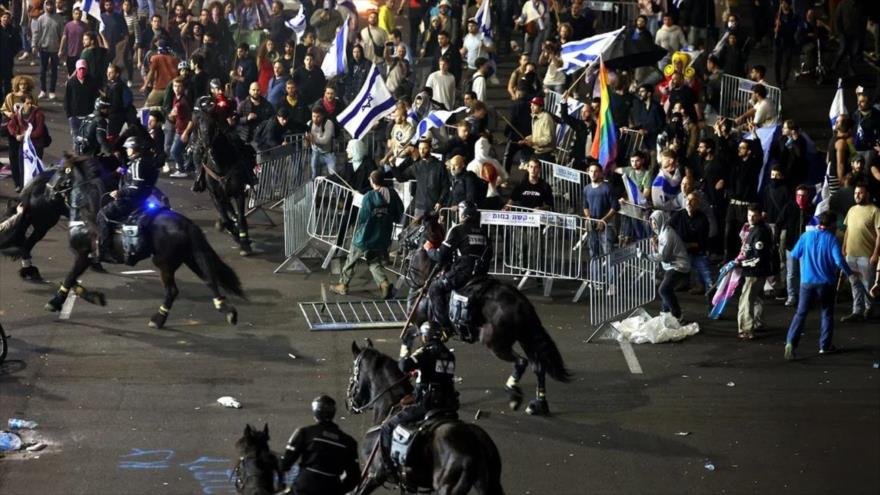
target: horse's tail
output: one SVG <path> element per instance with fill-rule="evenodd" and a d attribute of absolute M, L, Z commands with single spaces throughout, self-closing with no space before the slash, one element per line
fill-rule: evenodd
<path fill-rule="evenodd" d="M 198 269 L 197 275 L 203 279 L 216 281 L 220 287 L 242 298 L 246 298 L 239 278 L 233 269 L 220 258 L 210 245 L 201 229 L 195 223 L 189 222 L 188 232 L 192 243 L 194 260 Z"/>
<path fill-rule="evenodd" d="M 523 299 L 522 303 L 527 304 L 533 316 L 525 321 L 531 320 L 531 324 L 527 324 L 520 327 L 526 329 L 530 328 L 534 330 L 523 332 L 527 335 L 521 335 L 519 340 L 530 362 L 534 364 L 540 364 L 550 377 L 560 382 L 568 383 L 572 376 L 566 367 L 562 356 L 557 346 L 542 324 L 532 304 L 524 295 L 520 294 Z"/>

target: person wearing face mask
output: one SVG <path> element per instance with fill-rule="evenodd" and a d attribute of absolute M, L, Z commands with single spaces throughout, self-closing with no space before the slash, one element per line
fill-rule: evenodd
<path fill-rule="evenodd" d="M 350 178 L 349 183 L 351 187 L 360 193 L 365 194 L 371 189 L 370 176 L 373 171 L 377 170 L 377 166 L 372 156 L 369 154 L 366 143 L 361 140 L 353 139 L 347 142 L 346 153 L 349 162 L 345 166 L 345 175 Z"/>
<path fill-rule="evenodd" d="M 800 276 L 799 263 L 798 259 L 792 256 L 792 251 L 803 234 L 811 224 L 814 216 L 815 207 L 811 199 L 810 187 L 800 184 L 795 191 L 794 199 L 787 202 L 780 213 L 777 223 L 777 240 L 782 246 L 785 252 L 786 294 L 785 306 L 790 307 L 797 305 L 798 299 Z"/>
<path fill-rule="evenodd" d="M 751 340 L 755 338 L 755 332 L 763 329 L 763 286 L 767 277 L 774 275 L 778 272 L 778 258 L 774 249 L 773 236 L 771 231 L 764 221 L 763 210 L 759 204 L 754 203 L 748 206 L 748 228 L 740 252 L 734 261 L 743 268 L 742 274 L 744 281 L 739 301 L 737 320 L 738 324 L 738 335 L 740 339 Z"/>

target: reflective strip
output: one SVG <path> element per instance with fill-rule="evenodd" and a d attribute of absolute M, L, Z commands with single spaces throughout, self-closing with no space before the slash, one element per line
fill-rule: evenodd
<path fill-rule="evenodd" d="M 342 448 L 346 448 L 346 446 L 337 442 L 321 438 L 314 438 L 313 441 L 327 443 Z"/>
<path fill-rule="evenodd" d="M 333 474 L 324 472 L 316 469 L 315 468 L 307 467 L 306 470 L 314 473 L 329 477 L 337 477 L 338 475 Z"/>

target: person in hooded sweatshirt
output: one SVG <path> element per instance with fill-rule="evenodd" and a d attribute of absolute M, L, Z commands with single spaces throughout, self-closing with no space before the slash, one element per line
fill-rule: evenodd
<path fill-rule="evenodd" d="M 663 278 L 658 290 L 661 298 L 661 312 L 670 312 L 677 320 L 682 321 L 682 312 L 675 291 L 676 287 L 687 278 L 691 267 L 686 245 L 675 231 L 669 224 L 667 211 L 655 210 L 650 217 L 650 223 L 655 235 L 651 240 L 652 251 L 647 257 L 653 261 L 659 262 L 664 273 Z"/>
<path fill-rule="evenodd" d="M 349 174 L 351 187 L 360 193 L 365 194 L 372 189 L 370 182 L 370 174 L 378 168 L 373 158 L 369 155 L 366 143 L 361 140 L 353 139 L 348 142 L 346 149 L 348 160 L 346 171 Z"/>
<path fill-rule="evenodd" d="M 485 200 L 479 204 L 480 208 L 487 209 L 501 209 L 504 203 L 498 191 L 498 187 L 508 181 L 509 176 L 507 171 L 501 165 L 498 160 L 490 156 L 491 145 L 487 135 L 483 135 L 476 142 L 474 148 L 475 157 L 467 164 L 467 170 L 475 174 L 487 183 L 488 187 Z"/>

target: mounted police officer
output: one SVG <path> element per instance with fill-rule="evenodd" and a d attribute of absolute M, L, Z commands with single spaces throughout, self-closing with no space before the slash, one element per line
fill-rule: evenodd
<path fill-rule="evenodd" d="M 397 477 L 390 458 L 391 443 L 393 431 L 398 425 L 415 423 L 422 420 L 428 412 L 438 410 L 457 411 L 459 407 L 458 395 L 454 387 L 455 356 L 442 342 L 442 329 L 436 323 L 429 321 L 422 324 L 419 331 L 423 344 L 419 349 L 399 361 L 399 367 L 405 373 L 416 374 L 416 385 L 414 393 L 414 402 L 383 423 L 381 427 L 380 442 L 387 475 L 393 479 Z"/>
<path fill-rule="evenodd" d="M 128 158 L 128 163 L 121 175 L 118 188 L 109 194 L 115 200 L 104 206 L 100 211 L 97 217 L 99 232 L 99 253 L 110 253 L 111 249 L 104 249 L 111 237 L 111 222 L 121 223 L 134 211 L 142 206 L 153 191 L 159 175 L 159 171 L 150 157 L 143 152 L 143 144 L 139 137 L 129 137 L 123 145 Z M 116 262 L 112 257 L 107 256 L 109 261 Z"/>
<path fill-rule="evenodd" d="M 95 100 L 94 107 L 94 112 L 86 117 L 80 125 L 75 141 L 75 153 L 82 155 L 110 155 L 112 152 L 112 146 L 108 139 L 108 117 L 111 106 L 109 102 L 100 96 Z"/>
<path fill-rule="evenodd" d="M 350 436 L 342 431 L 333 421 L 336 410 L 335 401 L 327 395 L 321 395 L 313 400 L 311 405 L 313 414 L 317 424 L 297 429 L 290 438 L 280 464 L 280 472 L 287 472 L 298 460 L 300 469 L 291 489 L 297 495 L 342 495 L 356 488 L 360 481 L 357 447 L 357 442 Z M 344 472 L 345 480 L 339 479 Z"/>
<path fill-rule="evenodd" d="M 431 248 L 427 249 L 428 256 L 439 264 L 442 275 L 431 283 L 428 293 L 430 304 L 428 310 L 428 320 L 440 323 L 445 328 L 449 327 L 448 303 L 451 291 L 462 287 L 472 279 L 486 275 L 493 256 L 493 250 L 485 227 L 481 226 L 479 209 L 475 203 L 470 201 L 462 201 L 458 206 L 458 210 L 460 223 L 449 230 L 445 239 L 438 249 Z M 461 335 L 464 340 L 473 338 L 469 335 Z"/>
<path fill-rule="evenodd" d="M 194 109 L 194 131 L 190 142 L 188 148 L 196 173 L 196 177 L 191 188 L 193 192 L 203 192 L 206 186 L 205 173 L 203 165 L 208 152 L 207 148 L 208 146 L 210 120 L 215 118 L 214 114 L 216 107 L 215 100 L 209 96 L 202 96 L 196 102 Z M 213 78 L 212 83 L 216 80 L 219 85 L 219 80 Z M 219 124 L 225 127 L 225 121 Z"/>

